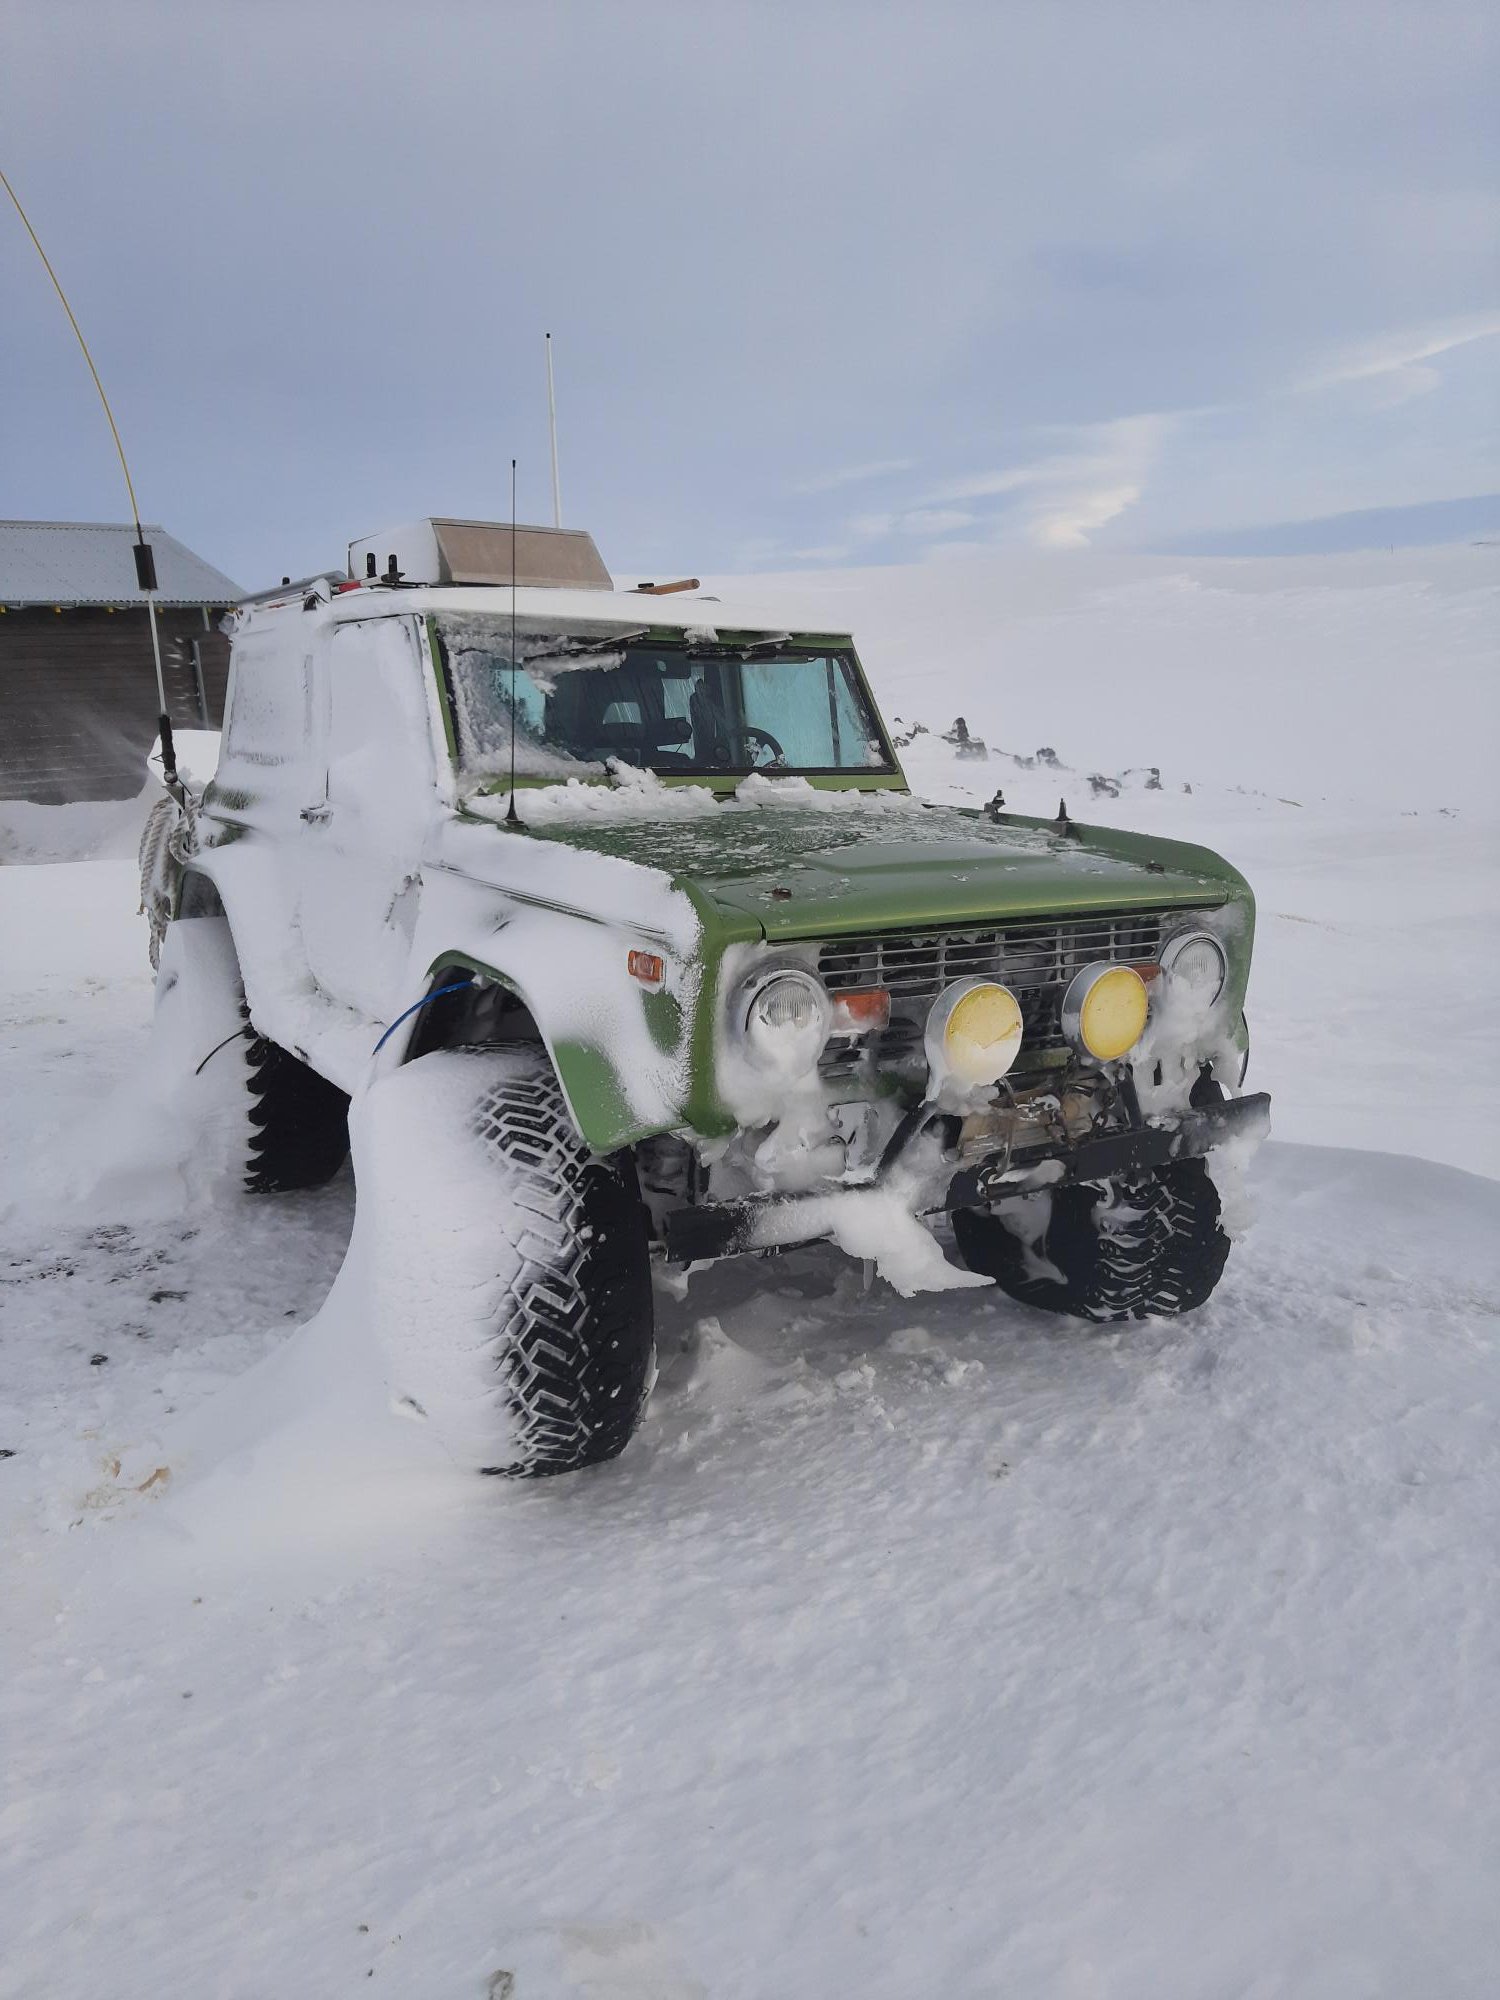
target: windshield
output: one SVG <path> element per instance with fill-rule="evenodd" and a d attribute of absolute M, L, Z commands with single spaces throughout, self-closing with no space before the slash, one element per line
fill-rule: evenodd
<path fill-rule="evenodd" d="M 810 774 L 890 772 L 893 768 L 875 717 L 848 653 L 783 646 L 745 656 L 718 644 L 650 641 L 624 634 L 621 642 L 521 635 L 514 677 L 517 774 L 529 776 L 603 776 L 613 761 L 666 773 L 742 775 L 755 770 Z M 472 773 L 501 774 L 509 770 L 512 682 L 509 629 L 504 618 L 438 618 L 434 621 L 452 700 L 460 767 Z"/>

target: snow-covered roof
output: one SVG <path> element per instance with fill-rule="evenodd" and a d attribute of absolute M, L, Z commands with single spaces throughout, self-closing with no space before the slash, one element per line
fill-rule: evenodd
<path fill-rule="evenodd" d="M 737 606 L 731 599 L 701 592 L 682 592 L 662 597 L 625 588 L 607 592 L 596 589 L 519 588 L 515 593 L 516 618 L 531 629 L 639 630 L 643 628 L 718 629 L 771 633 L 809 630 L 840 631 L 842 627 L 809 627 L 805 619 L 795 622 L 768 616 L 764 601 L 755 609 Z M 447 612 L 467 616 L 485 615 L 509 618 L 512 594 L 508 588 L 454 585 L 391 589 L 379 586 L 346 589 L 333 597 L 329 612 L 338 620 Z M 301 607 L 303 595 L 293 589 L 266 612 L 288 603 Z"/>
<path fill-rule="evenodd" d="M 0 521 L 0 604 L 17 607 L 28 605 L 125 605 L 146 602 L 137 584 L 134 557 L 135 529 L 131 524 L 30 521 Z M 243 596 L 239 586 L 157 525 L 147 525 L 142 531 L 154 554 L 159 587 L 154 598 L 162 605 L 229 605 Z"/>

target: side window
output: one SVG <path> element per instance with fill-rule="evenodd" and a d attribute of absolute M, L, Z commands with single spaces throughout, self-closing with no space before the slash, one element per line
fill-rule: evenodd
<path fill-rule="evenodd" d="M 393 617 L 336 627 L 328 657 L 328 803 L 357 809 L 380 819 L 425 806 L 434 774 L 428 714 L 417 643 L 410 620 Z"/>
<path fill-rule="evenodd" d="M 234 645 L 224 747 L 227 757 L 258 765 L 281 765 L 300 761 L 306 746 L 307 663 L 304 657 L 271 640 L 248 638 Z"/>

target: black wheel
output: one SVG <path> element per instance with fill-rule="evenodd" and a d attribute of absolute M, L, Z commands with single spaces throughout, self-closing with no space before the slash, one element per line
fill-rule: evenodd
<path fill-rule="evenodd" d="M 1072 1184 L 985 1210 L 958 1210 L 953 1219 L 956 1243 L 967 1267 L 993 1278 L 1011 1296 L 1029 1305 L 1102 1323 L 1180 1314 L 1201 1307 L 1217 1285 L 1231 1247 L 1221 1225 L 1219 1195 L 1201 1159 L 1171 1162 L 1135 1180 L 1101 1185 Z"/>
<path fill-rule="evenodd" d="M 323 1186 L 337 1174 L 349 1152 L 348 1096 L 296 1057 L 251 1029 L 247 1018 L 245 1064 L 248 1127 L 244 1173 L 245 1189 L 256 1194 L 288 1192 Z"/>
<path fill-rule="evenodd" d="M 655 1373 L 654 1316 L 647 1219 L 630 1153 L 596 1156 L 577 1133 L 548 1056 L 531 1044 L 442 1051 L 419 1058 L 372 1092 L 377 1148 L 389 1114 L 403 1138 L 420 1132 L 422 1186 L 413 1186 L 409 1167 L 357 1156 L 360 1201 L 377 1240 L 401 1237 L 379 1307 L 390 1385 L 401 1404 L 434 1425 L 456 1457 L 493 1476 L 538 1477 L 569 1472 L 613 1458 L 625 1448 L 640 1421 Z"/>
<path fill-rule="evenodd" d="M 173 918 L 161 932 L 154 1032 L 172 1069 L 183 1066 L 199 1108 L 201 1159 L 257 1195 L 321 1187 L 335 1176 L 349 1153 L 348 1096 L 297 1057 L 258 1033 L 250 1022 L 238 958 L 227 920 L 222 913 Z"/>

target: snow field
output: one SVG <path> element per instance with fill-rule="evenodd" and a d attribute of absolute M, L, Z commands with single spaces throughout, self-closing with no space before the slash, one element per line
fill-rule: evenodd
<path fill-rule="evenodd" d="M 138 1073 L 152 992 L 128 861 L 0 869 L 0 1427 L 0 1737 L 0 1995 L 406 1993 L 557 2000 L 1036 1994 L 1127 2000 L 1489 1994 L 1499 1956 L 1495 1411 L 1500 1404 L 1500 1189 L 1488 974 L 1496 960 L 1495 829 L 1394 707 L 1373 752 L 1317 735 L 1317 784 L 1296 788 L 1291 765 L 1243 778 L 1235 714 L 1188 715 L 1167 697 L 1197 642 L 1214 653 L 1214 581 L 1193 570 L 1191 639 L 1121 724 L 1170 713 L 1181 726 L 1120 745 L 1062 680 L 958 658 L 885 703 L 929 727 L 905 755 L 923 792 L 1056 810 L 1207 842 L 1242 866 L 1260 899 L 1249 1084 L 1273 1091 L 1274 1137 L 1247 1170 L 1256 1217 L 1211 1304 L 1194 1319 L 1104 1331 L 1044 1317 L 980 1289 L 904 1301 L 828 1250 L 724 1266 L 660 1290 L 660 1376 L 641 1435 L 622 1459 L 588 1476 L 534 1486 L 462 1477 L 420 1423 L 396 1421 L 374 1354 L 366 1275 L 396 1234 L 339 1270 L 353 1207 L 347 1178 L 312 1196 L 182 1201 L 169 1173 L 106 1179 L 123 1104 L 155 1140 Z M 1354 580 L 1322 593 L 1250 565 L 1219 610 L 1225 649 L 1296 636 L 1339 668 L 1304 714 L 1349 705 L 1378 629 L 1385 663 L 1448 678 L 1459 761 L 1489 726 L 1488 690 L 1467 669 L 1478 600 L 1435 563 L 1375 603 Z M 1011 623 L 1012 659 L 1036 617 L 1086 684 L 1100 631 L 1139 629 L 1087 595 L 1053 603 L 1050 565 Z M 872 656 L 895 645 L 894 599 L 923 588 L 951 625 L 979 633 L 984 609 L 946 576 L 868 578 L 850 619 Z M 1055 747 L 1067 771 L 958 759 L 933 737 L 959 713 L 995 748 Z M 1089 771 L 1122 783 L 1120 797 L 1091 797 Z"/>
<path fill-rule="evenodd" d="M 1257 1172 L 1261 1219 L 1201 1321 L 1093 1335 L 968 1294 L 906 1306 L 818 1254 L 717 1270 L 662 1307 L 662 1376 L 641 1440 L 597 1478 L 489 1495 L 413 1461 L 329 1467 L 329 1415 L 359 1376 L 284 1345 L 253 1423 L 232 1395 L 200 1405 L 223 1455 L 196 1487 L 132 1490 L 49 1539 L 24 1534 L 23 1648 L 8 1686 L 21 1839 L 5 1845 L 8 1990 L 86 1992 L 107 1964 L 116 1990 L 227 1993 L 354 1990 L 370 1968 L 399 1992 L 481 1994 L 497 1969 L 539 1994 L 1085 1992 L 1485 1993 L 1496 1947 L 1492 1545 L 1495 1274 L 1475 1267 L 1500 1218 L 1494 1184 L 1448 1170 L 1271 1145 Z M 251 1435 L 291 1390 L 312 1396 L 312 1416 Z M 82 1356 L 47 1357 L 64 1380 Z"/>

